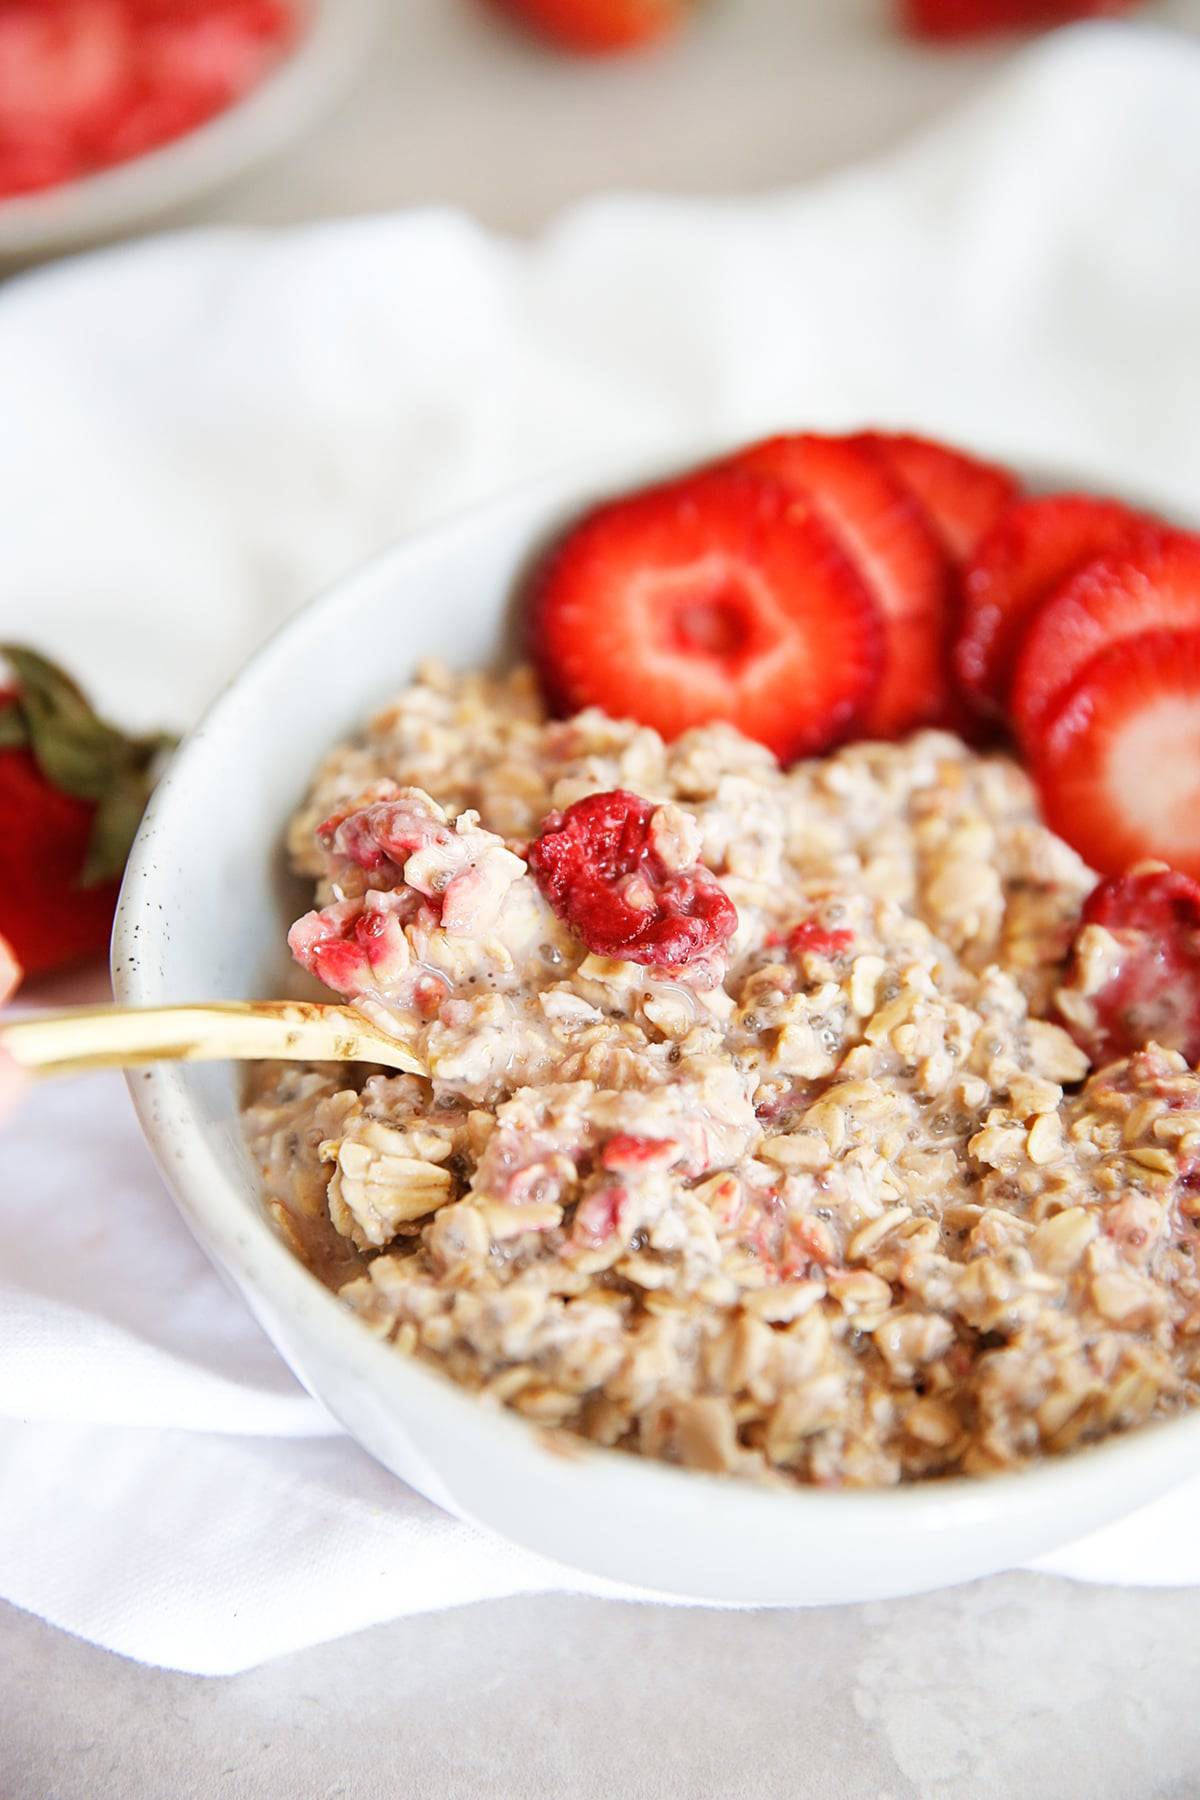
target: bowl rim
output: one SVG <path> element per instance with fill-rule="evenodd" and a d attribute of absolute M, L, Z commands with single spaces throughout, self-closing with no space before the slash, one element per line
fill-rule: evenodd
<path fill-rule="evenodd" d="M 507 1408 L 487 1403 L 435 1366 L 404 1355 L 377 1339 L 287 1247 L 264 1215 L 246 1213 L 225 1169 L 194 1120 L 175 1065 L 160 1065 L 125 1077 L 139 1122 L 173 1197 L 202 1243 L 228 1266 L 252 1311 L 266 1261 L 271 1299 L 301 1313 L 357 1372 L 405 1394 L 423 1412 L 454 1410 L 470 1428 L 527 1456 L 529 1470 L 573 1467 L 592 1488 L 598 1481 L 618 1495 L 634 1485 L 675 1509 L 697 1503 L 735 1509 L 742 1525 L 751 1513 L 767 1527 L 853 1523 L 856 1530 L 902 1529 L 926 1542 L 948 1527 L 1028 1518 L 1061 1508 L 1119 1471 L 1157 1461 L 1165 1471 L 1153 1491 L 1161 1493 L 1186 1478 L 1185 1462 L 1200 1472 L 1200 1408 L 1158 1419 L 1058 1456 L 1043 1456 L 1023 1469 L 984 1476 L 955 1475 L 874 1488 L 825 1488 L 801 1483 L 755 1481 L 675 1466 L 537 1425 Z M 112 948 L 113 989 L 122 1005 L 150 1005 L 166 998 L 156 987 L 146 951 L 158 916 L 146 900 L 154 885 L 155 838 L 209 738 L 223 731 L 262 673 L 355 605 L 359 592 L 393 578 L 415 551 L 451 540 L 465 527 L 539 498 L 564 515 L 696 457 L 694 445 L 671 457 L 583 459 L 453 512 L 393 542 L 326 586 L 279 627 L 228 680 L 183 740 L 152 799 L 131 853 L 119 899 Z M 1011 458 L 1034 479 L 1077 488 L 1086 477 L 1045 469 L 1030 458 Z M 545 1555 L 537 1536 L 506 1530 L 506 1535 Z M 1076 1541 L 1068 1522 L 1055 1542 Z M 1112 1517 L 1125 1517 L 1144 1501 L 1135 1500 Z"/>
<path fill-rule="evenodd" d="M 0 258 L 15 259 L 88 244 L 195 200 L 277 152 L 312 125 L 344 93 L 382 15 L 382 0 L 291 0 L 301 16 L 301 32 L 294 46 L 256 86 L 206 121 L 176 139 L 114 165 L 42 191 L 0 200 Z"/>

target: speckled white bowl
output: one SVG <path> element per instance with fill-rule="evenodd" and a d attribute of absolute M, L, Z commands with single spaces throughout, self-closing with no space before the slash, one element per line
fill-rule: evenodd
<path fill-rule="evenodd" d="M 240 1290 L 298 1377 L 380 1462 L 446 1508 L 568 1565 L 653 1590 L 707 1600 L 796 1605 L 853 1601 L 917 1592 L 1025 1563 L 1118 1518 L 1200 1468 L 1200 1414 L 1157 1425 L 1014 1477 L 926 1484 L 874 1493 L 768 1490 L 563 1441 L 476 1400 L 443 1377 L 385 1347 L 291 1256 L 270 1227 L 239 1132 L 236 1073 L 226 1067 L 163 1067 L 130 1080 L 146 1135 L 193 1231 Z M 318 757 L 407 679 L 419 659 L 434 653 L 461 667 L 494 658 L 503 643 L 509 599 L 530 549 L 601 485 L 573 477 L 523 490 L 395 548 L 302 612 L 237 677 L 182 748 L 153 802 L 134 850 L 122 895 L 113 952 L 117 996 L 128 1004 L 261 996 L 280 989 L 284 927 L 303 897 L 290 889 L 279 848 L 282 829 Z"/>
<path fill-rule="evenodd" d="M 19 261 L 94 243 L 145 224 L 231 180 L 294 140 L 340 97 L 365 56 L 378 14 L 380 0 L 296 0 L 303 27 L 295 47 L 256 89 L 205 124 L 162 147 L 86 177 L 42 192 L 0 200 L 0 261 Z"/>

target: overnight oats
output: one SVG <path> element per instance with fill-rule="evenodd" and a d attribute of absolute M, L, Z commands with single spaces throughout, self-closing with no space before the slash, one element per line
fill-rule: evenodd
<path fill-rule="evenodd" d="M 427 1077 L 342 1065 L 269 1064 L 257 1074 L 244 1119 L 273 1218 L 291 1247 L 375 1335 L 539 1426 L 696 1469 L 778 1481 L 858 1486 L 1015 1469 L 1189 1405 L 1200 1373 L 1200 1288 L 1194 1252 L 1200 1220 L 1200 891 L 1191 875 L 1138 856 L 1103 878 L 1046 822 L 1042 770 L 909 716 L 864 732 L 863 708 L 843 710 L 818 755 L 718 722 L 624 718 L 556 690 L 545 669 L 458 675 L 433 665 L 321 765 L 288 835 L 290 859 L 314 893 L 288 940 L 301 967 L 415 1048 Z M 713 660 L 726 653 L 732 602 L 722 588 L 717 611 L 687 626 Z M 900 715 L 913 702 L 894 681 L 888 704 Z M 925 615 L 895 613 L 912 639 Z"/>

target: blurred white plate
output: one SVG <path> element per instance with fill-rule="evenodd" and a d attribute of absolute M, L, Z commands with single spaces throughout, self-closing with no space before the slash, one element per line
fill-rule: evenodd
<path fill-rule="evenodd" d="M 223 184 L 300 136 L 347 88 L 366 51 L 379 10 L 379 0 L 295 0 L 302 19 L 296 48 L 253 91 L 211 120 L 169 144 L 98 173 L 42 192 L 0 201 L 0 259 L 14 261 L 92 243 L 140 225 Z"/>

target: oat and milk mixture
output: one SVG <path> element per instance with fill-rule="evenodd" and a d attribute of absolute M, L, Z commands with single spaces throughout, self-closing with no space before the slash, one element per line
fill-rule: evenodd
<path fill-rule="evenodd" d="M 316 907 L 291 933 L 298 960 L 417 1044 L 430 1080 L 338 1066 L 271 1065 L 246 1114 L 275 1218 L 293 1246 L 375 1333 L 539 1424 L 700 1469 L 848 1486 L 1009 1469 L 1187 1403 L 1200 1369 L 1200 1286 L 1193 1257 L 1200 1185 L 1200 1082 L 1179 1055 L 1151 1048 L 1097 1071 L 1052 1015 L 1090 871 L 1038 821 L 1029 781 L 1015 763 L 930 731 L 899 745 L 864 743 L 782 772 L 769 752 L 720 725 L 675 740 L 595 712 L 548 722 L 524 672 L 498 681 L 431 670 L 324 764 L 289 838 L 294 865 L 316 883 Z M 555 870 L 535 879 L 525 853 L 553 816 L 598 793 L 624 802 L 643 863 L 625 863 L 620 905 L 656 921 L 665 950 L 589 951 L 579 865 L 593 838 L 566 839 L 571 893 L 553 906 Z M 1101 967 L 1109 940 L 1094 926 L 1081 978 L 1060 1004 L 1086 1014 L 1089 955 Z"/>

